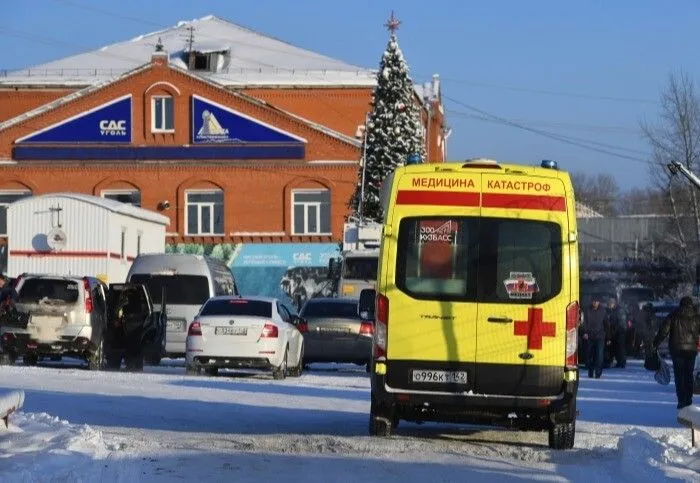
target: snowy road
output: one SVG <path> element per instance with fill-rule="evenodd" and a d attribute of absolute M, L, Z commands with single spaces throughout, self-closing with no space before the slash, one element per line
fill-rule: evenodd
<path fill-rule="evenodd" d="M 364 370 L 353 366 L 315 366 L 300 378 L 274 382 L 269 376 L 246 373 L 228 374 L 214 378 L 185 376 L 181 362 L 175 361 L 166 366 L 147 368 L 145 374 L 115 373 L 92 373 L 79 366 L 0 367 L 0 389 L 24 389 L 27 395 L 23 412 L 12 419 L 13 432 L 0 436 L 0 481 L 200 481 L 270 481 L 274 478 L 311 483 L 318 481 L 533 481 L 700 481 L 700 454 L 691 448 L 689 431 L 677 425 L 673 384 L 661 387 L 637 364 L 607 371 L 601 380 L 583 380 L 579 396 L 580 413 L 575 450 L 558 453 L 547 448 L 547 434 L 446 425 L 416 425 L 403 422 L 391 440 L 368 438 L 369 380 Z"/>

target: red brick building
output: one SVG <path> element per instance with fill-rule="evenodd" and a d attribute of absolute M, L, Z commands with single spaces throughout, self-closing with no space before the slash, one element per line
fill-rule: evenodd
<path fill-rule="evenodd" d="M 341 239 L 347 202 L 353 190 L 361 155 L 358 129 L 363 125 L 374 84 L 374 72 L 310 52 L 210 16 L 89 52 L 0 77 L 0 244 L 11 244 L 11 235 L 5 232 L 4 205 L 29 194 L 69 191 L 113 198 L 158 211 L 171 218 L 167 243 L 204 245 L 266 243 L 335 243 Z M 430 162 L 445 161 L 445 124 L 437 78 L 416 90 L 416 103 L 422 104 Z"/>

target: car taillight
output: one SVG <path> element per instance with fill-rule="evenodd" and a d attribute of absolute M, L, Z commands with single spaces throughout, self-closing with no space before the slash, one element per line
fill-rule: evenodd
<path fill-rule="evenodd" d="M 7 342 L 11 341 L 15 339 L 15 335 L 14 334 L 10 332 L 7 332 L 3 334 L 1 339 L 2 339 L 3 342 Z"/>
<path fill-rule="evenodd" d="M 202 336 L 201 325 L 198 321 L 193 321 L 190 325 L 188 331 L 188 336 Z"/>
<path fill-rule="evenodd" d="M 269 323 L 267 323 L 263 328 L 261 335 L 261 338 L 277 338 L 278 336 L 278 329 L 276 325 Z"/>
<path fill-rule="evenodd" d="M 361 322 L 359 334 L 362 335 L 370 335 L 370 336 L 374 334 L 374 327 L 372 323 L 370 322 L 362 321 L 364 322 Z"/>
<path fill-rule="evenodd" d="M 302 333 L 307 333 L 308 331 L 308 323 L 304 322 L 300 322 L 302 323 L 297 324 L 297 329 Z"/>
<path fill-rule="evenodd" d="M 578 325 L 580 313 L 579 303 L 576 301 L 568 305 L 566 311 L 566 364 L 567 368 L 574 369 L 578 367 Z"/>
<path fill-rule="evenodd" d="M 93 302 L 91 294 L 90 285 L 88 279 L 83 279 L 83 284 L 85 295 L 84 299 L 85 309 L 85 313 L 92 313 L 93 309 Z"/>
<path fill-rule="evenodd" d="M 377 293 L 376 302 L 376 323 L 374 327 L 374 354 L 375 358 L 382 358 L 386 357 L 387 351 L 388 326 L 389 316 L 389 299 L 384 295 L 380 293 Z"/>

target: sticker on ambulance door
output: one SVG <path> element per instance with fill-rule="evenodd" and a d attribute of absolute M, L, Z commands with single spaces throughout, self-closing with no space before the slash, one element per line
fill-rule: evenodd
<path fill-rule="evenodd" d="M 510 272 L 509 278 L 504 281 L 505 288 L 510 299 L 531 299 L 535 293 L 540 292 L 535 278 L 531 272 Z"/>

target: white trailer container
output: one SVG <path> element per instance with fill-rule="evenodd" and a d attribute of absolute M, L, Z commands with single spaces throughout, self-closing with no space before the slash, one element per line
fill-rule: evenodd
<path fill-rule="evenodd" d="M 10 204 L 7 210 L 8 244 L 8 275 L 13 277 L 25 273 L 90 276 L 99 278 L 108 283 L 119 283 L 124 282 L 132 262 L 140 253 L 165 253 L 165 230 L 169 222 L 169 218 L 158 213 L 109 199 L 76 193 L 53 193 L 25 198 Z"/>

